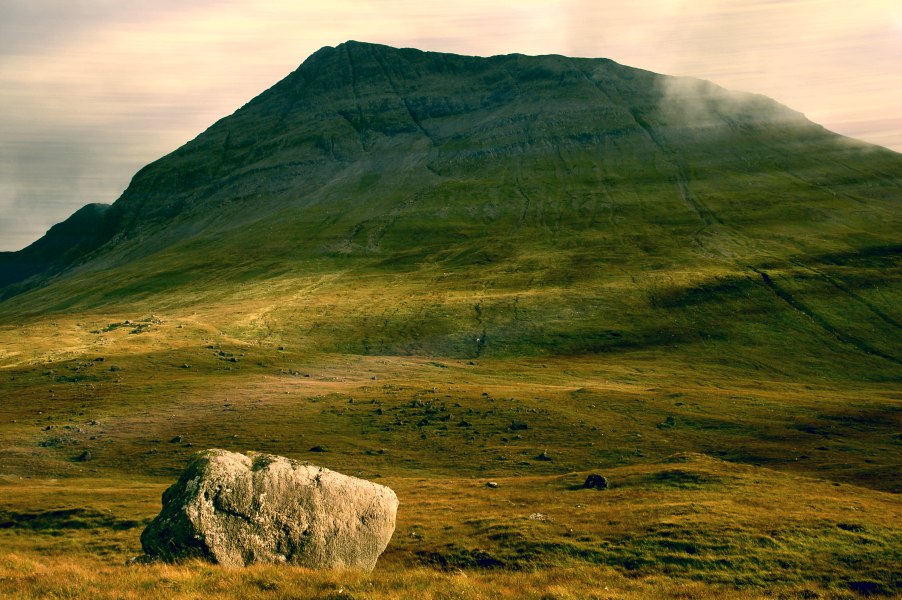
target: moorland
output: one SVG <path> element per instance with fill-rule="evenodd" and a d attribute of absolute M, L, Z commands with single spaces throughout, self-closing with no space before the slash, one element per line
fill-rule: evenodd
<path fill-rule="evenodd" d="M 113 205 L 89 205 L 20 253 L 0 253 L 0 595 L 15 598 L 307 598 L 845 598 L 898 595 L 902 589 L 902 470 L 901 155 L 831 133 L 771 99 L 625 67 L 609 60 L 514 56 L 475 58 L 350 42 L 318 51 L 288 77 L 178 150 L 141 170 Z M 395 536 L 372 574 L 264 566 L 232 570 L 201 562 L 125 566 L 141 550 L 139 535 L 193 452 L 211 447 L 282 454 L 390 486 L 401 499 Z M 581 489 L 590 472 L 608 477 L 610 490 Z"/>

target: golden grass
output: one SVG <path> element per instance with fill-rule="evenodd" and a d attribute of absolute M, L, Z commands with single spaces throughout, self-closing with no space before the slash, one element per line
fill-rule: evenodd
<path fill-rule="evenodd" d="M 16 598 L 722 598 L 848 598 L 857 590 L 898 593 L 902 509 L 891 490 L 898 486 L 898 398 L 892 387 L 876 382 L 784 377 L 771 371 L 752 379 L 744 369 L 708 364 L 701 370 L 686 356 L 645 351 L 600 356 L 456 359 L 421 356 L 364 356 L 317 352 L 282 340 L 247 337 L 237 329 L 259 327 L 273 312 L 173 313 L 140 333 L 109 324 L 145 320 L 148 314 L 86 315 L 39 320 L 0 331 L 4 398 L 0 409 L 0 595 Z M 316 463 L 392 486 L 401 500 L 395 537 L 372 575 L 258 566 L 234 572 L 206 564 L 123 566 L 126 560 L 140 553 L 139 534 L 191 453 L 205 447 L 268 451 Z M 591 470 L 608 476 L 613 488 L 604 492 L 577 489 Z M 85 448 L 93 454 L 89 462 L 73 460 Z M 309 453 L 314 445 L 325 445 L 329 452 Z M 528 429 L 512 429 L 512 421 L 528 423 Z M 534 460 L 545 449 L 553 461 Z"/>
<path fill-rule="evenodd" d="M 235 571 L 206 564 L 123 566 L 126 559 L 141 553 L 137 538 L 142 524 L 157 512 L 164 481 L 80 478 L 56 480 L 3 478 L 0 514 L 6 523 L 0 531 L 0 593 L 8 597 L 125 598 L 151 597 L 310 598 L 720 598 L 806 597 L 847 597 L 843 585 L 855 579 L 845 564 L 868 562 L 864 576 L 892 572 L 899 553 L 897 538 L 902 511 L 894 495 L 719 461 L 702 455 L 681 454 L 665 462 L 605 469 L 614 487 L 606 492 L 578 489 L 586 473 L 527 477 L 495 477 L 498 488 L 485 487 L 486 478 L 449 479 L 427 475 L 417 478 L 388 477 L 379 480 L 397 490 L 401 503 L 395 536 L 373 574 L 323 572 L 265 565 Z M 44 525 L 30 525 L 23 512 L 45 517 Z M 500 564 L 473 564 L 473 556 L 487 557 Z M 83 512 L 58 516 L 74 508 Z"/>
<path fill-rule="evenodd" d="M 198 562 L 181 565 L 159 565 L 132 567 L 112 566 L 87 560 L 61 559 L 50 561 L 36 557 L 13 554 L 0 559 L 0 591 L 6 598 L 189 599 L 225 598 L 268 599 L 367 599 L 406 600 L 412 598 L 478 600 L 494 598 L 558 600 L 676 598 L 714 599 L 719 598 L 754 599 L 772 598 L 768 593 L 693 582 L 677 583 L 662 577 L 627 578 L 611 568 L 589 566 L 543 569 L 528 573 L 503 571 L 450 573 L 421 568 L 395 568 L 379 569 L 370 575 L 353 572 L 319 572 L 290 567 L 255 566 L 240 570 L 230 570 Z M 786 597 L 821 597 L 817 586 L 787 588 Z"/>

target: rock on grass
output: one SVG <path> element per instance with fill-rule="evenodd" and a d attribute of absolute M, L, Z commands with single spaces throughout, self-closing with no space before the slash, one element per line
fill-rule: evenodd
<path fill-rule="evenodd" d="M 372 570 L 393 535 L 398 500 L 394 492 L 387 487 L 279 456 L 252 453 L 248 455 L 214 449 L 196 453 L 179 480 L 164 493 L 162 510 L 140 536 L 146 555 L 168 561 L 198 557 L 228 566 L 238 567 L 254 563 L 285 563 L 311 568 L 344 568 Z"/>

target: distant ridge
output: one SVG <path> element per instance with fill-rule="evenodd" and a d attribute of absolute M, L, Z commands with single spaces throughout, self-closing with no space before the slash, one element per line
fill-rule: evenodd
<path fill-rule="evenodd" d="M 114 233 L 105 217 L 110 205 L 95 203 L 84 206 L 63 222 L 53 226 L 44 236 L 24 249 L 17 252 L 0 252 L 0 288 L 39 275 L 53 274 L 64 269 L 98 248 L 110 239 Z"/>

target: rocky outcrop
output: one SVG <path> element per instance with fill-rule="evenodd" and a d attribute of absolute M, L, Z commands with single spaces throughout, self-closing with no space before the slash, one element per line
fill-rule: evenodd
<path fill-rule="evenodd" d="M 147 526 L 140 539 L 147 556 L 169 561 L 198 557 L 229 566 L 242 566 L 253 563 L 284 563 L 313 568 L 346 568 L 372 570 L 393 535 L 398 500 L 394 492 L 387 487 L 341 474 L 324 468 L 274 455 L 251 453 L 247 455 L 214 449 L 195 454 L 179 481 L 164 492 L 162 512 Z"/>

